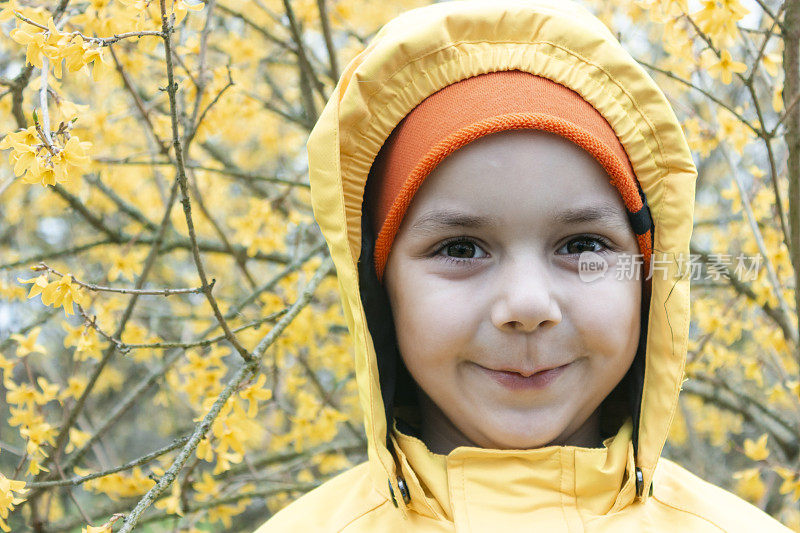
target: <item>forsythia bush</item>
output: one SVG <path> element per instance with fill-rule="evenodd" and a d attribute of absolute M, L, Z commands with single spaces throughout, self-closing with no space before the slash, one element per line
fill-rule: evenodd
<path fill-rule="evenodd" d="M 336 473 L 366 459 L 351 352 L 332 267 L 311 214 L 304 143 L 343 66 L 362 49 L 384 21 L 424 1 L 315 0 L 90 0 L 84 1 L 0 0 L 0 429 L 0 530 L 111 532 L 146 524 L 150 531 L 250 531 L 282 506 Z M 800 40 L 800 0 L 638 0 L 586 1 L 661 85 L 679 115 L 700 171 L 692 256 L 684 259 L 693 276 L 691 340 L 684 389 L 666 453 L 702 476 L 735 492 L 800 532 L 800 352 L 797 317 L 800 262 L 800 199 L 800 83 L 796 65 Z"/>

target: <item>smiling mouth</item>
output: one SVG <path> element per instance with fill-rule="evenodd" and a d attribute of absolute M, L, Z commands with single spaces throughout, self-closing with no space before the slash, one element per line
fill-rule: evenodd
<path fill-rule="evenodd" d="M 568 363 L 557 367 L 550 367 L 535 371 L 533 373 L 521 371 L 505 369 L 492 369 L 478 365 L 481 369 L 497 382 L 506 388 L 514 390 L 523 389 L 541 389 L 547 387 L 559 377 L 572 363 Z"/>
<path fill-rule="evenodd" d="M 489 369 L 497 372 L 501 372 L 517 374 L 523 377 L 523 378 L 527 378 L 538 374 L 566 366 L 566 364 L 564 365 L 553 366 L 547 367 L 543 367 L 533 371 L 520 370 L 509 368 L 493 369 L 489 368 Z"/>

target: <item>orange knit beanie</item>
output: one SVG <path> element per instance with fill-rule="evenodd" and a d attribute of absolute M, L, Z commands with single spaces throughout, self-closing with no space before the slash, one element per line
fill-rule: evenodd
<path fill-rule="evenodd" d="M 444 158 L 468 143 L 488 134 L 515 129 L 537 129 L 557 134 L 571 141 L 590 153 L 603 167 L 622 197 L 643 258 L 643 272 L 648 273 L 652 246 L 652 221 L 645 197 L 623 148 L 610 125 L 599 112 L 574 91 L 549 79 L 518 70 L 487 73 L 461 80 L 432 94 L 410 112 L 397 126 L 382 147 L 371 169 L 365 202 L 376 236 L 374 258 L 377 277 L 381 280 L 393 241 L 414 195 L 425 179 Z"/>

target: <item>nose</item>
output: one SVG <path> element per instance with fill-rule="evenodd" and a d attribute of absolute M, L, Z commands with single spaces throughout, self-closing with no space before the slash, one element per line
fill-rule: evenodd
<path fill-rule="evenodd" d="M 491 320 L 498 329 L 508 332 L 531 332 L 541 327 L 553 326 L 562 320 L 562 312 L 553 283 L 547 273 L 546 265 L 542 261 L 529 258 L 508 263 L 495 279 L 495 297 L 491 310 Z"/>

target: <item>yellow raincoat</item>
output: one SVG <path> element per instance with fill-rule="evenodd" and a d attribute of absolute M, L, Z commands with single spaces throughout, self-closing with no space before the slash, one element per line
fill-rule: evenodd
<path fill-rule="evenodd" d="M 346 318 L 355 344 L 357 380 L 368 442 L 368 460 L 340 474 L 286 507 L 260 527 L 256 532 L 515 532 L 652 531 L 769 533 L 790 531 L 764 512 L 727 491 L 706 482 L 660 455 L 677 406 L 686 355 L 689 323 L 689 275 L 677 276 L 679 256 L 688 257 L 693 215 L 696 169 L 676 116 L 658 86 L 618 43 L 609 30 L 583 7 L 566 0 L 488 1 L 461 0 L 436 4 L 406 12 L 380 29 L 369 46 L 349 63 L 308 140 L 313 209 L 336 266 Z M 607 119 L 624 147 L 647 198 L 654 224 L 654 251 L 677 259 L 663 266 L 669 275 L 653 275 L 646 341 L 646 353 L 638 434 L 634 436 L 630 417 L 600 448 L 553 446 L 529 450 L 495 450 L 460 446 L 445 456 L 430 453 L 419 439 L 399 431 L 384 410 L 378 359 L 362 299 L 358 263 L 362 250 L 362 198 L 370 167 L 384 141 L 401 119 L 427 96 L 456 81 L 489 71 L 520 69 L 555 81 L 579 93 Z"/>

